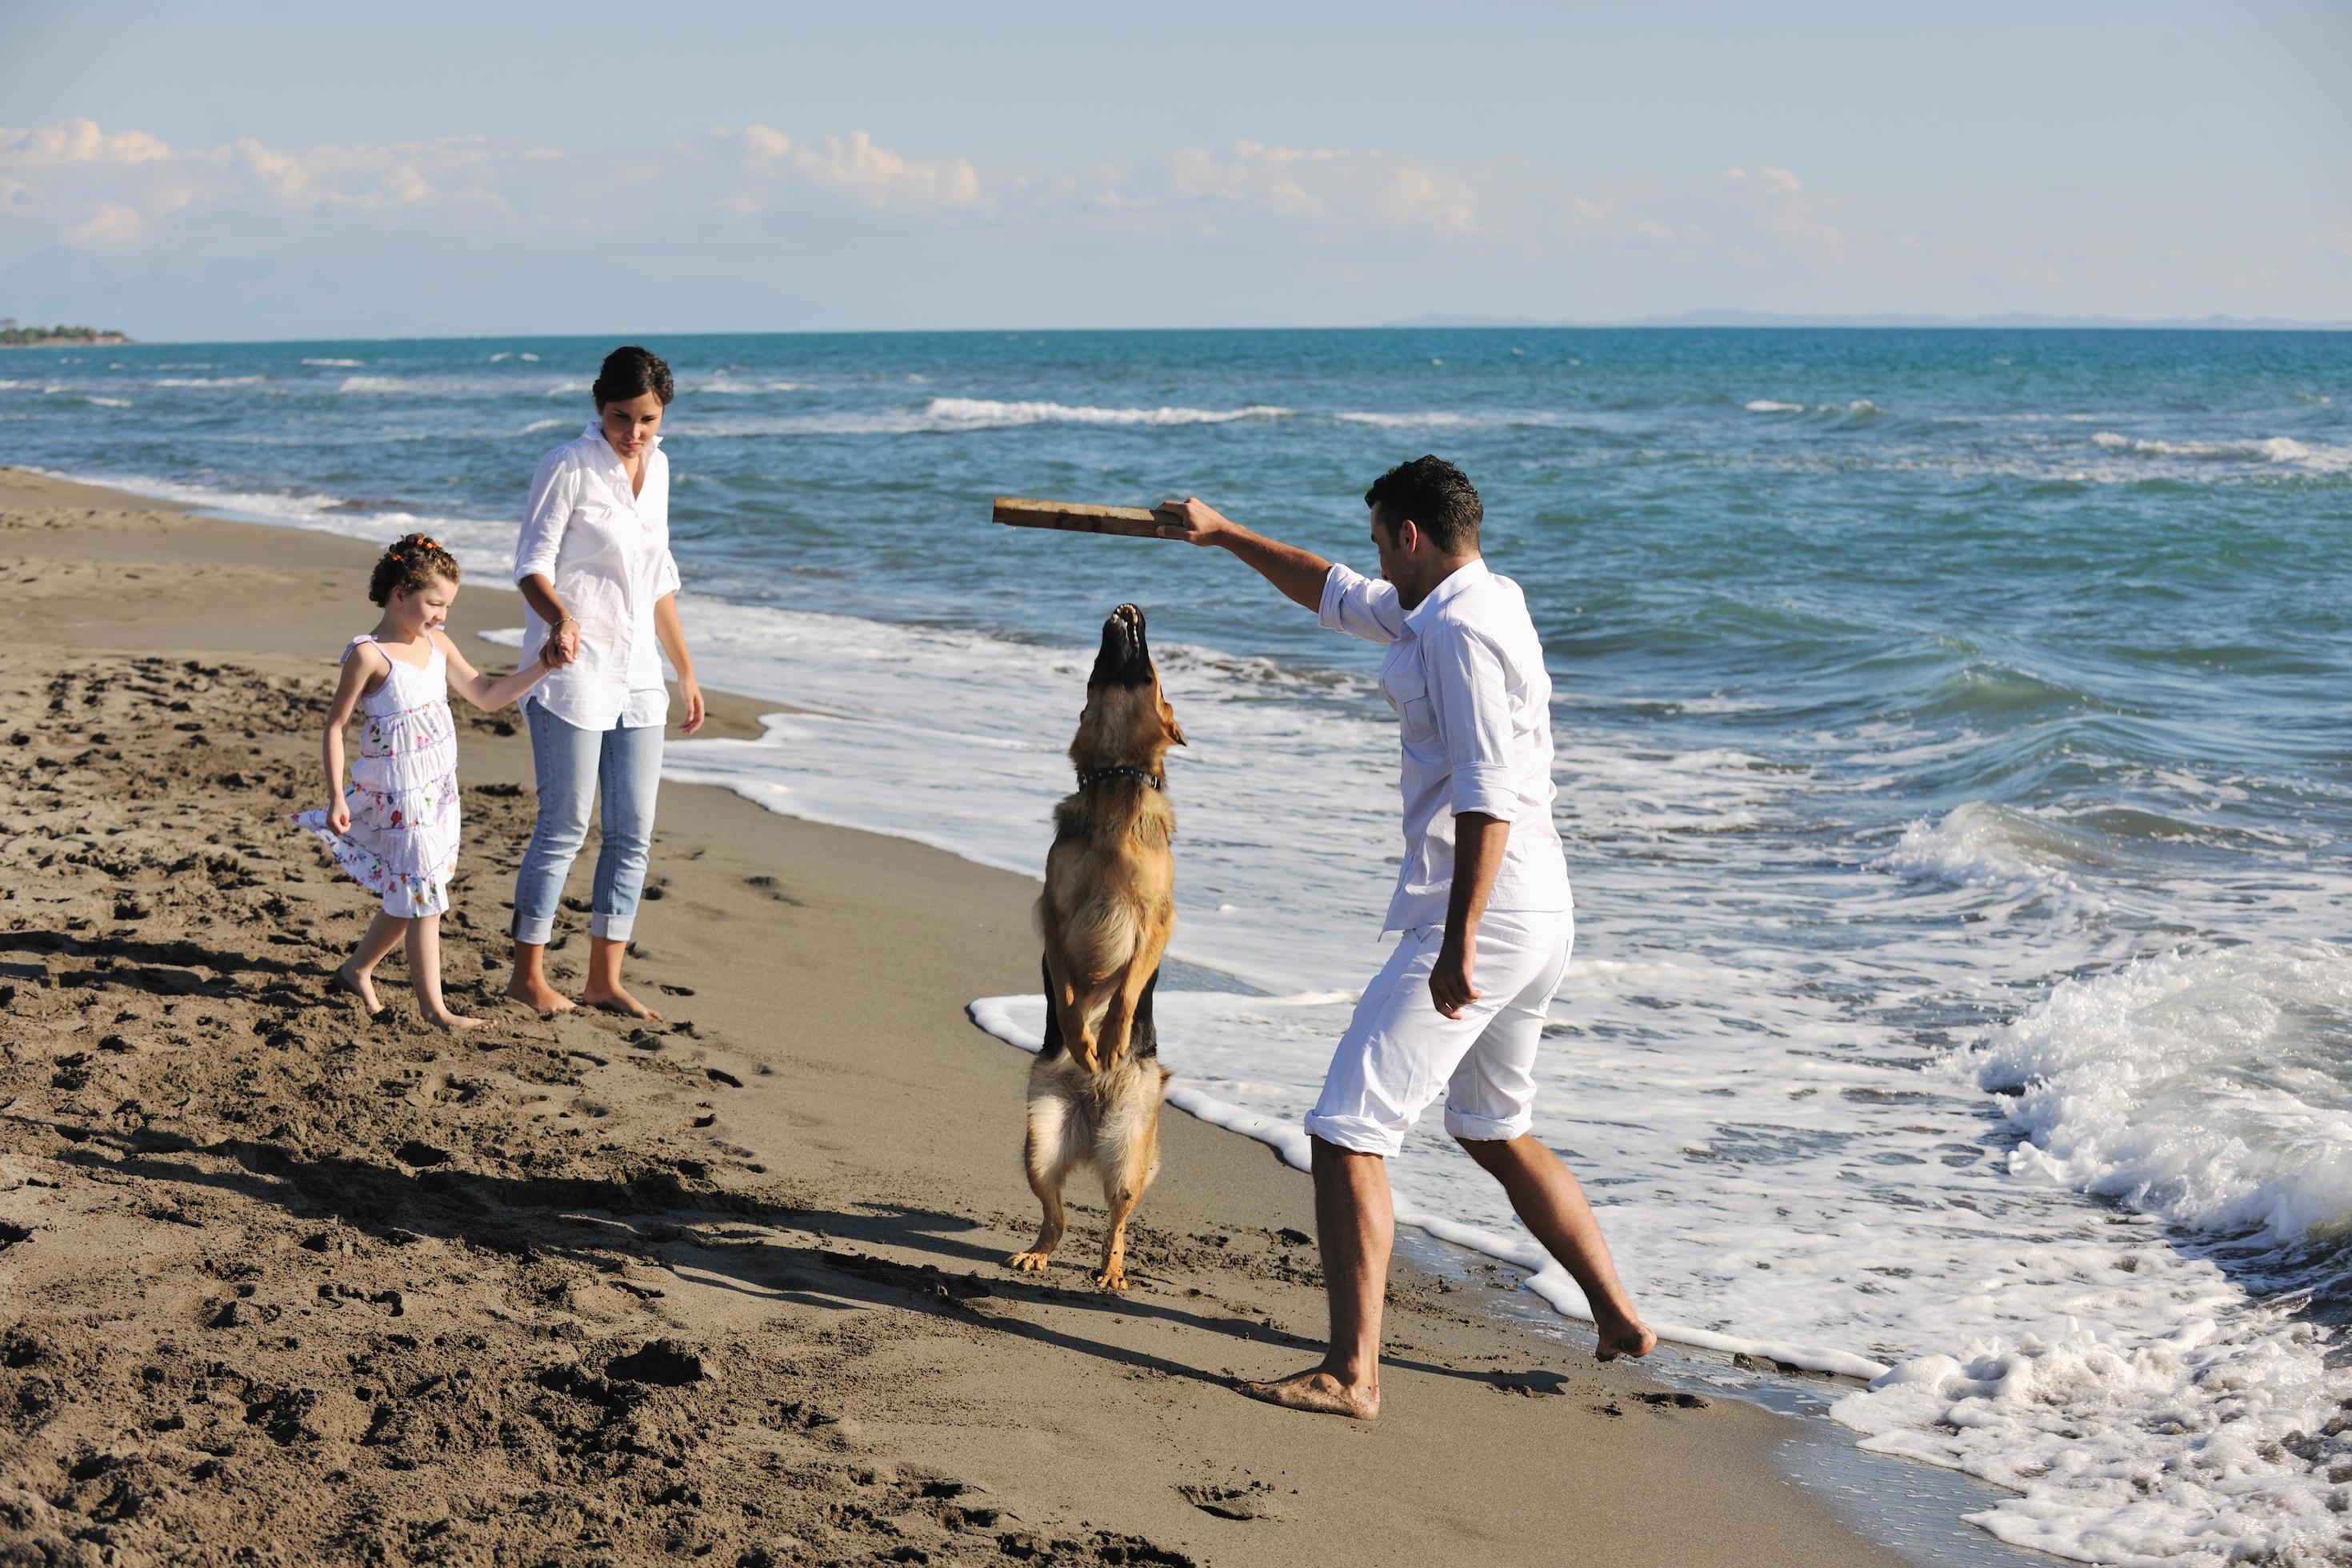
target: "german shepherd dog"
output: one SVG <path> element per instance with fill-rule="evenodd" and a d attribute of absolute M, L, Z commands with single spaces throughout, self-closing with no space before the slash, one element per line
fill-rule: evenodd
<path fill-rule="evenodd" d="M 1142 611 L 1123 604 L 1108 618 L 1070 754 L 1078 787 L 1057 805 L 1043 894 L 1036 907 L 1047 1007 L 1044 1046 L 1028 1077 L 1024 1161 L 1029 1182 L 1042 1206 L 1041 1228 L 1033 1247 L 1007 1259 L 1016 1271 L 1044 1271 L 1066 1229 L 1062 1190 L 1069 1172 L 1090 1162 L 1104 1184 L 1108 1215 L 1097 1286 L 1124 1290 L 1125 1226 L 1158 1171 L 1157 1126 L 1168 1073 L 1158 1062 L 1152 1000 L 1161 960 L 1174 926 L 1171 845 L 1175 815 L 1163 792 L 1162 763 L 1170 746 L 1185 744 L 1150 656 Z"/>

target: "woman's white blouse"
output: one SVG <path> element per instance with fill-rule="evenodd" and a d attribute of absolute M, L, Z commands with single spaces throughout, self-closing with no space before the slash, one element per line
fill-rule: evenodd
<path fill-rule="evenodd" d="M 667 458 L 655 437 L 640 493 L 633 493 L 626 469 L 594 422 L 580 437 L 545 455 L 535 472 L 517 547 L 514 578 L 545 574 L 578 626 L 580 657 L 549 675 L 525 697 L 574 727 L 593 730 L 666 724 L 668 700 L 654 617 L 655 603 L 679 587 L 678 573 L 668 547 Z M 523 657 L 531 657 L 550 636 L 550 626 L 535 609 L 527 608 Z"/>

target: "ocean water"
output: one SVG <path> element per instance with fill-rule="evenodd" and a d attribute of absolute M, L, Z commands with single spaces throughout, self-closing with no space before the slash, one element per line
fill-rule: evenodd
<path fill-rule="evenodd" d="M 2352 335 L 2126 332 L 1563 331 L 709 336 L 656 341 L 681 379 L 667 430 L 688 625 L 707 681 L 795 704 L 760 741 L 674 743 L 667 769 L 801 816 L 900 834 L 1022 871 L 1040 868 L 1100 618 L 1124 598 L 1148 608 L 1167 687 L 1193 743 L 1171 760 L 1186 984 L 1161 993 L 1164 1048 L 1187 1107 L 1289 1149 L 1377 942 L 1397 846 L 1393 728 L 1370 683 L 1378 650 L 1324 633 L 1226 556 L 1171 544 L 1013 532 L 985 521 L 996 492 L 1137 503 L 1193 491 L 1265 531 L 1364 566 L 1362 488 L 1388 464 L 1433 449 L 1464 465 L 1486 498 L 1489 560 L 1524 585 L 1553 664 L 1560 822 L 1578 892 L 1578 953 L 1554 1008 L 1537 1125 L 1585 1180 L 1630 1286 L 1670 1338 L 1869 1377 L 1834 1409 L 1859 1441 L 2009 1488 L 1976 1521 L 2003 1540 L 2105 1563 L 2352 1561 Z M 371 539 L 427 526 L 499 582 L 533 459 L 582 427 L 602 340 L 147 346 L 0 356 L 0 458 Z M 1431 1119 L 1393 1170 L 1402 1207 L 1438 1234 L 1535 1267 L 1526 1235 Z M 1034 1037 L 1039 1001 L 976 997 L 975 1017 L 1015 1044 Z M 1530 1286 L 1573 1316 L 1575 1288 L 1548 1268 Z"/>

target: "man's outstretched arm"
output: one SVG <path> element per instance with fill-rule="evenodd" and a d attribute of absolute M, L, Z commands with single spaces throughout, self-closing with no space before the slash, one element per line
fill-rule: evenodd
<path fill-rule="evenodd" d="M 1290 600 L 1319 615 L 1331 563 L 1310 552 L 1271 540 L 1229 520 L 1194 497 L 1181 501 L 1169 501 L 1155 509 L 1161 520 L 1159 537 L 1228 550 L 1257 572 Z"/>

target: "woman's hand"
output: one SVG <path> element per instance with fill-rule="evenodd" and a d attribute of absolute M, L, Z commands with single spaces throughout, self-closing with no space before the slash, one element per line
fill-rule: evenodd
<path fill-rule="evenodd" d="M 679 695 L 686 707 L 686 715 L 682 724 L 683 733 L 688 736 L 695 734 L 703 724 L 707 716 L 705 703 L 698 683 L 691 676 L 680 677 L 678 683 Z"/>
<path fill-rule="evenodd" d="M 579 629 L 577 621 L 565 617 L 555 626 L 549 638 L 542 655 L 551 670 L 576 661 L 579 657 Z"/>
<path fill-rule="evenodd" d="M 347 834 L 351 826 L 351 814 L 347 800 L 339 795 L 330 802 L 325 813 L 326 822 L 331 830 L 338 835 Z"/>

